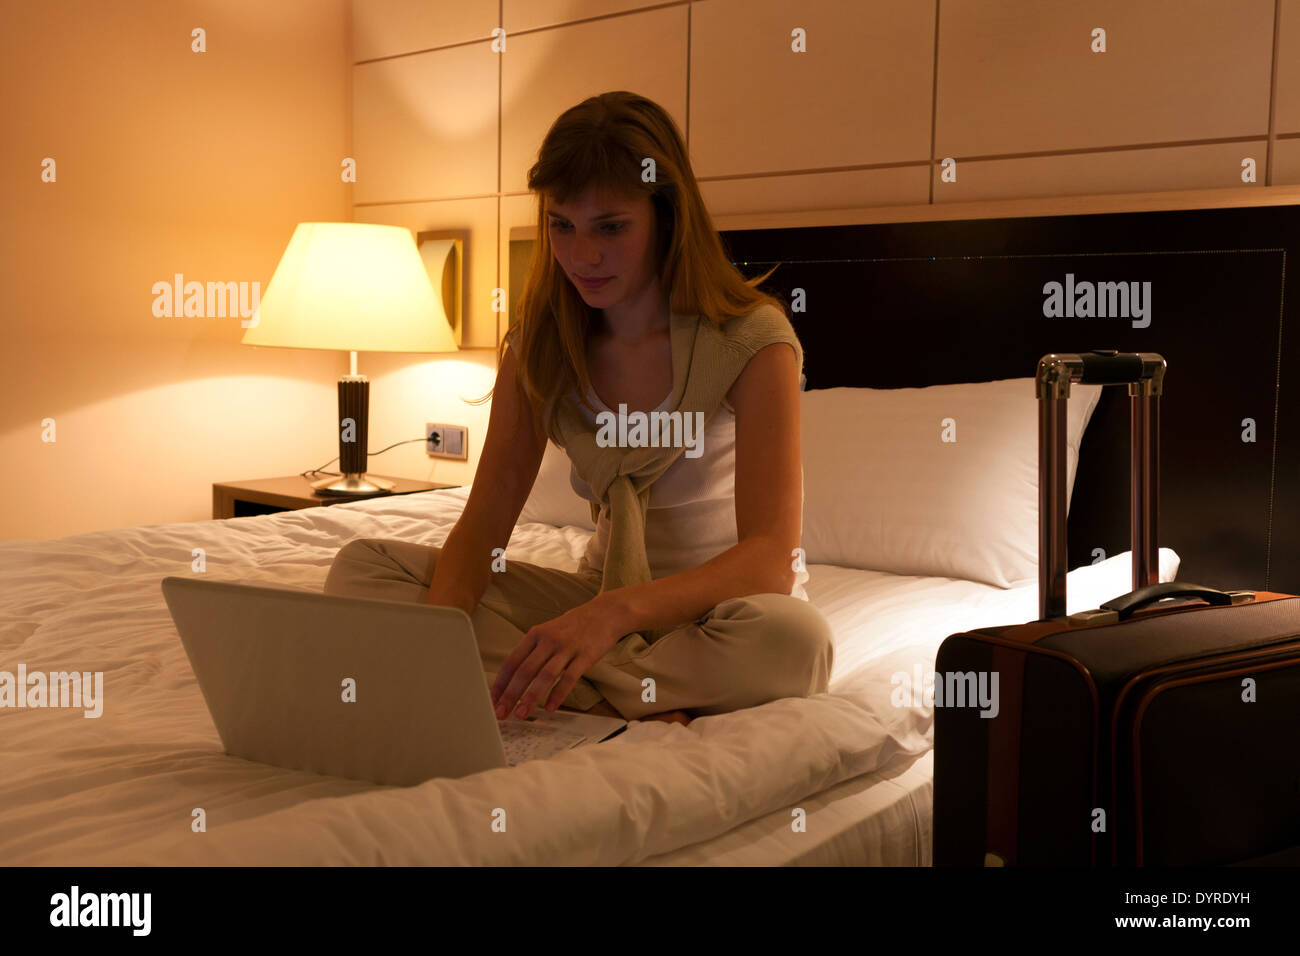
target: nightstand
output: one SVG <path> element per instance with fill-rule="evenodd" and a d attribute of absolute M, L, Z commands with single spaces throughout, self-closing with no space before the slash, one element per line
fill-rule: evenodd
<path fill-rule="evenodd" d="M 459 487 L 455 484 L 434 483 L 387 476 L 396 485 L 390 495 L 370 496 L 320 496 L 315 494 L 310 482 L 317 479 L 295 475 L 291 476 L 213 484 L 213 519 L 220 519 L 259 515 L 397 495 Z"/>

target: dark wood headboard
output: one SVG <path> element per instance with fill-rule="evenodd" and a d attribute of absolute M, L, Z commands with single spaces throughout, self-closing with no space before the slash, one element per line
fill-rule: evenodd
<path fill-rule="evenodd" d="M 1103 348 L 1160 353 L 1168 363 L 1161 413 L 1160 545 L 1180 554 L 1179 579 L 1221 588 L 1240 587 L 1300 593 L 1300 383 L 1297 273 L 1300 269 L 1300 206 L 1278 206 L 735 230 L 721 233 L 733 261 L 750 278 L 781 263 L 762 288 L 784 301 L 805 349 L 806 387 L 910 387 L 1033 376 L 1041 354 Z M 1069 519 L 1070 568 L 1093 562 L 1096 547 L 1109 556 L 1129 550 L 1128 457 L 1128 397 L 1123 386 L 1106 388 L 1084 438 Z M 1129 313 L 1104 317 L 1045 317 L 1045 283 L 1067 283 L 1071 274 L 1079 297 L 1082 283 L 1136 282 L 1151 291 L 1147 319 Z M 1246 419 L 1253 420 L 1254 442 L 1244 441 Z"/>

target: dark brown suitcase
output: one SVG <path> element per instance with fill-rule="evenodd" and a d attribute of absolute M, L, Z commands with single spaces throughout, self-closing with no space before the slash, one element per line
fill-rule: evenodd
<path fill-rule="evenodd" d="M 949 690 L 935 708 L 933 864 L 981 866 L 1211 865 L 1300 862 L 1300 596 L 1258 591 L 1226 591 L 1158 579 L 1159 403 L 1166 365 L 1159 354 L 1106 351 L 1044 355 L 1035 375 L 1039 406 L 1039 621 L 955 634 L 943 641 L 936 659 L 936 688 Z M 1066 617 L 1065 414 L 1071 383 L 1129 386 L 1132 410 L 1132 501 L 1133 591 L 1086 612 Z M 962 689 L 974 687 L 980 676 L 998 691 L 998 709 L 962 705 Z"/>

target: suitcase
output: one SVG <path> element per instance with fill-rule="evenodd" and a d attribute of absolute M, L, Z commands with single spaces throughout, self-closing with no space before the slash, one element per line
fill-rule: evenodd
<path fill-rule="evenodd" d="M 1102 351 L 1045 355 L 1035 374 L 1039 411 L 1039 621 L 954 634 L 941 644 L 936 661 L 933 857 L 934 865 L 1105 866 L 1300 863 L 1300 596 L 1262 591 L 1223 591 L 1184 582 L 1158 583 L 1159 404 L 1166 364 L 1159 354 Z M 1128 385 L 1131 399 L 1133 590 L 1094 609 L 1066 617 L 1066 407 L 1071 383 Z M 997 692 L 997 708 L 979 706 L 974 691 L 981 677 Z"/>

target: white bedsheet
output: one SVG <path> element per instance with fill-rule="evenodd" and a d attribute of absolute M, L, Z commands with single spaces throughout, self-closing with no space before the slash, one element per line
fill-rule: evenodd
<path fill-rule="evenodd" d="M 158 588 L 162 576 L 190 574 L 195 549 L 202 548 L 210 578 L 319 590 L 336 549 L 354 537 L 391 537 L 440 545 L 462 508 L 467 488 L 248 518 L 129 528 L 52 540 L 0 542 L 0 671 L 104 671 L 104 716 L 86 720 L 79 709 L 0 709 L 0 862 L 7 864 L 605 864 L 685 862 L 834 862 L 843 858 L 844 810 L 852 805 L 902 812 L 928 770 L 932 709 L 890 705 L 891 674 L 932 665 L 939 642 L 955 630 L 1034 618 L 1035 588 L 1004 590 L 971 582 L 812 566 L 808 592 L 837 631 L 836 662 L 829 693 L 676 724 L 638 722 L 610 742 L 518 766 L 407 788 L 389 788 L 262 765 L 225 756 Z M 528 524 L 516 528 L 509 557 L 573 569 L 589 535 L 585 530 Z M 1127 554 L 1070 574 L 1072 611 L 1128 590 Z M 1178 557 L 1162 550 L 1162 580 L 1175 577 Z M 808 831 L 791 830 L 791 810 L 808 809 Z M 206 832 L 192 832 L 195 808 L 206 814 Z M 505 811 L 505 833 L 492 827 Z"/>

